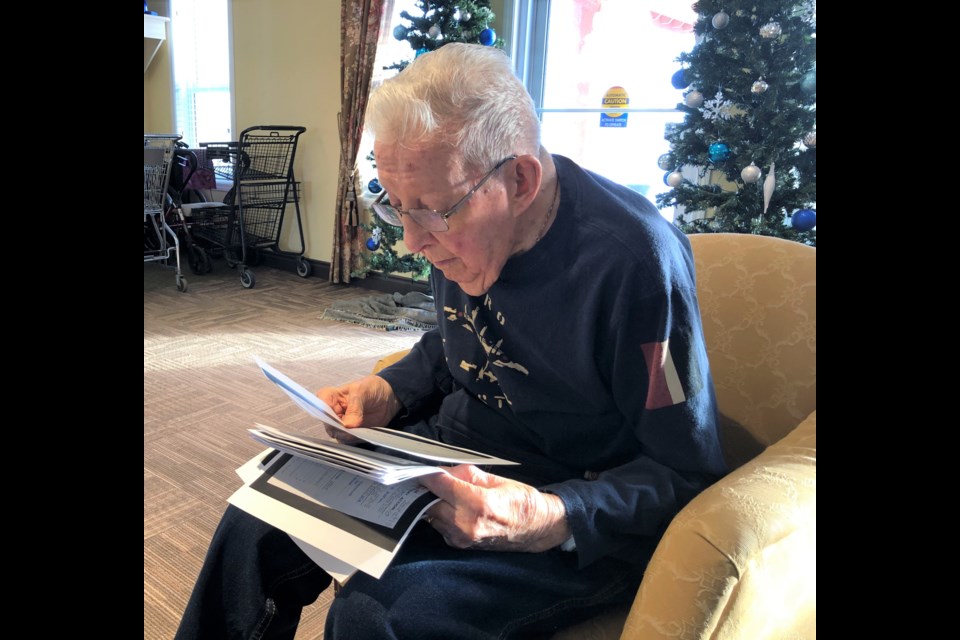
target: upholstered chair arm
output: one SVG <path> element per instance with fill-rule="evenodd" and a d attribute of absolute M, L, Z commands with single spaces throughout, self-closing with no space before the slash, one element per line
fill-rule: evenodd
<path fill-rule="evenodd" d="M 698 496 L 673 520 L 654 554 L 624 628 L 622 639 L 704 639 L 816 637 L 816 411 L 784 438 Z"/>
<path fill-rule="evenodd" d="M 409 350 L 404 350 L 395 352 L 377 361 L 371 373 L 375 374 L 390 365 L 400 360 L 409 353 Z"/>

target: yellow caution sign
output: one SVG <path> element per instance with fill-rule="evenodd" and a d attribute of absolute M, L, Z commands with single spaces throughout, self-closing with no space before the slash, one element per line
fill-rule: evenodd
<path fill-rule="evenodd" d="M 622 87 L 618 86 L 614 86 L 607 90 L 602 99 L 602 108 L 611 110 L 601 113 L 600 124 L 601 127 L 626 127 L 628 114 L 623 111 L 629 104 L 629 97 L 626 90 Z"/>

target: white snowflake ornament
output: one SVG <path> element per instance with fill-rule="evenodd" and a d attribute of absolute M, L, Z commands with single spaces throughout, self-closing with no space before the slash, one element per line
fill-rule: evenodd
<path fill-rule="evenodd" d="M 705 101 L 702 109 L 703 117 L 708 120 L 729 120 L 732 116 L 732 112 L 734 105 L 732 101 L 724 99 L 722 92 L 718 91 L 713 99 Z"/>

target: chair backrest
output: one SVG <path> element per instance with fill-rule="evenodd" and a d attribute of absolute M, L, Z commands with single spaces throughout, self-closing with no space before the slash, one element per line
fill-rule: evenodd
<path fill-rule="evenodd" d="M 788 433 L 816 408 L 816 248 L 774 237 L 745 234 L 694 234 L 689 236 L 695 260 L 699 303 L 709 358 L 717 395 L 725 457 L 731 468 L 736 468 Z"/>

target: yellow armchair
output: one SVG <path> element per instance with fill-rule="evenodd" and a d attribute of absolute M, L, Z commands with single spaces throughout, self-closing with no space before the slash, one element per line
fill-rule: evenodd
<path fill-rule="evenodd" d="M 611 612 L 556 634 L 554 640 L 615 639 L 712 639 L 816 638 L 816 249 L 796 243 L 764 236 L 737 234 L 700 234 L 690 236 L 696 267 L 699 304 L 720 414 L 724 454 L 732 472 L 691 501 L 670 524 L 653 556 L 632 607 Z M 402 352 L 379 361 L 376 371 L 403 356 Z"/>

